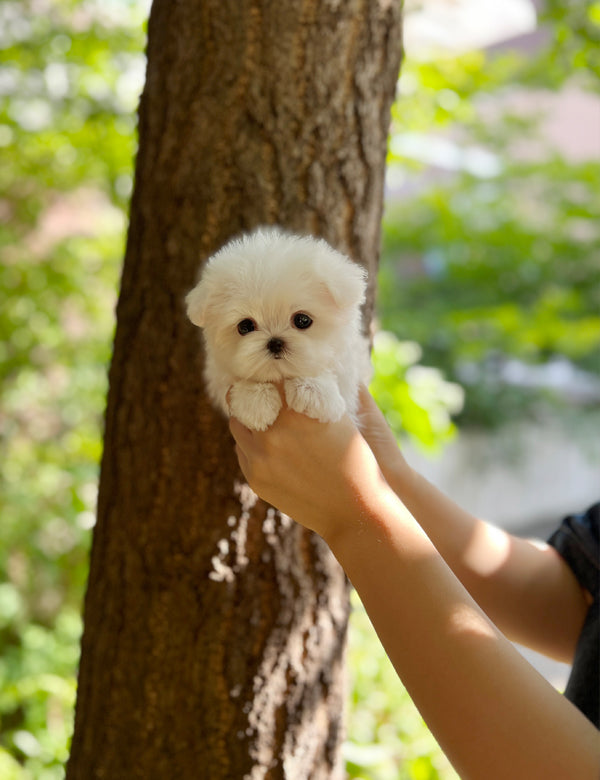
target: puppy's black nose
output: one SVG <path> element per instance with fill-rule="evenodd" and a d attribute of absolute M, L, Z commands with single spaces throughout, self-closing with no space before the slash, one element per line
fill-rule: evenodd
<path fill-rule="evenodd" d="M 275 358 L 280 358 L 283 351 L 285 347 L 285 343 L 282 339 L 278 338 L 271 338 L 267 344 L 267 349 L 273 354 Z"/>

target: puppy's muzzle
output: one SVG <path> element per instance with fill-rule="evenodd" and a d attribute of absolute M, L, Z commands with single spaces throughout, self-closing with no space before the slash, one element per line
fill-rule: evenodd
<path fill-rule="evenodd" d="M 283 357 L 283 353 L 285 349 L 285 343 L 282 339 L 278 338 L 271 338 L 266 345 L 269 352 L 273 355 L 275 359 L 279 359 Z"/>

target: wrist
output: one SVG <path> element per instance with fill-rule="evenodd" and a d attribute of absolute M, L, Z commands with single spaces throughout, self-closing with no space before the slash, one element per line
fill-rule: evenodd
<path fill-rule="evenodd" d="M 343 517 L 339 517 L 336 522 L 330 522 L 322 536 L 340 563 L 345 567 L 347 560 L 357 554 L 360 558 L 364 552 L 364 546 L 375 540 L 378 544 L 389 535 L 389 528 L 406 510 L 396 494 L 386 481 L 382 479 L 366 495 L 357 495 Z"/>

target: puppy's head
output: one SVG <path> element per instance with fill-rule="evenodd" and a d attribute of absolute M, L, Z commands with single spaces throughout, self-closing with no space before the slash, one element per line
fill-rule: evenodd
<path fill-rule="evenodd" d="M 360 305 L 364 299 L 366 282 L 364 270 L 321 240 L 290 235 L 277 228 L 262 228 L 230 242 L 207 261 L 199 282 L 186 297 L 188 315 L 193 323 L 203 328 L 207 347 L 217 361 L 237 378 L 259 381 L 276 381 L 282 378 L 317 375 L 327 369 L 342 341 L 359 329 Z"/>

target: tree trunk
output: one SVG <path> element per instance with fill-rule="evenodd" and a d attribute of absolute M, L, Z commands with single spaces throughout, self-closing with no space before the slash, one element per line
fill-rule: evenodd
<path fill-rule="evenodd" d="M 387 0 L 177 0 L 154 0 L 149 24 L 147 80 L 140 107 L 140 142 L 112 360 L 98 510 L 87 595 L 74 738 L 66 776 L 71 780 L 290 778 L 294 780 L 340 777 L 344 688 L 343 664 L 348 605 L 346 579 L 323 542 L 261 503 L 241 481 L 225 420 L 211 409 L 202 389 L 200 336 L 184 315 L 183 297 L 194 282 L 200 262 L 234 234 L 262 223 L 279 223 L 295 231 L 321 235 L 374 272 L 378 253 L 387 131 L 400 58 L 400 3 Z"/>

